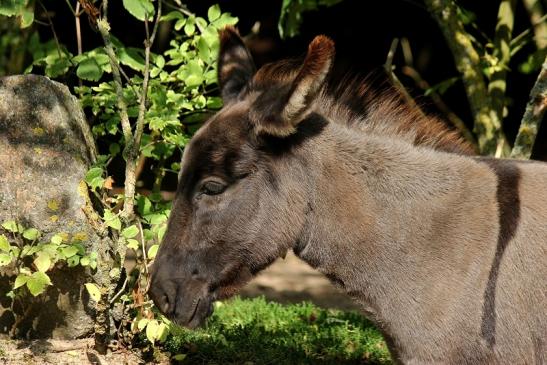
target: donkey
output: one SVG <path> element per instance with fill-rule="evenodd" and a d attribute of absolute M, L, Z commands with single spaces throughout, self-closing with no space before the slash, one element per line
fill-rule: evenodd
<path fill-rule="evenodd" d="M 265 65 L 257 71 L 249 51 L 235 29 L 229 27 L 220 32 L 218 75 L 224 107 L 201 127 L 184 151 L 179 183 L 165 237 L 151 270 L 150 296 L 160 310 L 179 324 L 195 329 L 212 311 L 212 301 L 233 295 L 252 277 L 290 250 L 356 299 L 383 333 L 395 361 L 407 364 L 544 364 L 547 360 L 547 189 L 547 164 L 475 157 L 468 145 L 436 119 L 422 115 L 385 93 L 375 95 L 355 81 L 333 89 L 326 80 L 334 58 L 334 44 L 328 37 L 318 36 L 310 43 L 304 61 L 289 60 Z"/>

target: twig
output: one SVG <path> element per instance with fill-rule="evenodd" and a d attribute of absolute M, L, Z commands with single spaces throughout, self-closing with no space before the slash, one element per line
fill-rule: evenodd
<path fill-rule="evenodd" d="M 547 56 L 536 81 L 530 93 L 530 98 L 524 113 L 514 147 L 511 153 L 511 157 L 522 159 L 529 159 L 531 155 L 535 140 L 547 108 Z"/>
<path fill-rule="evenodd" d="M 76 30 L 77 42 L 78 55 L 82 55 L 82 39 L 81 34 L 80 15 L 81 15 L 80 8 L 81 5 L 78 1 L 76 4 L 76 9 L 74 13 L 75 19 Z"/>
<path fill-rule="evenodd" d="M 57 48 L 59 58 L 63 58 L 63 53 L 61 50 L 61 46 L 58 38 L 52 21 L 48 11 L 40 0 L 38 0 L 38 2 L 43 10 L 48 21 L 50 27 L 53 34 L 54 38 Z"/>
<path fill-rule="evenodd" d="M 156 36 L 162 9 L 162 0 L 158 0 L 158 9 L 153 30 L 151 35 L 149 35 L 149 29 L 147 16 L 145 16 L 145 30 L 146 34 L 145 47 L 145 64 L 143 84 L 142 89 L 139 108 L 139 111 L 134 141 L 134 146 L 140 146 L 140 139 L 141 141 L 144 125 L 144 119 L 146 107 L 147 94 L 150 72 L 150 50 Z"/>
<path fill-rule="evenodd" d="M 543 7 L 540 0 L 523 0 L 524 5 L 529 14 L 530 19 L 533 29 L 535 36 L 536 47 L 540 50 L 547 48 L 547 24 L 545 21 L 545 16 Z"/>
<path fill-rule="evenodd" d="M 76 34 L 78 55 L 82 55 L 82 42 L 81 31 L 80 16 L 81 14 L 80 9 L 80 5 L 79 1 L 77 1 L 75 10 L 73 12 L 75 19 Z M 78 82 L 80 87 L 82 87 L 83 83 L 81 78 L 78 78 Z M 70 7 L 70 4 L 68 0 L 67 1 L 67 3 Z M 72 8 L 71 6 L 71 10 L 73 10 Z"/>
<path fill-rule="evenodd" d="M 405 100 L 410 106 L 412 108 L 418 111 L 423 115 L 423 111 L 421 109 L 416 103 L 412 97 L 408 92 L 404 86 L 395 74 L 393 70 L 393 59 L 397 48 L 399 43 L 399 38 L 394 38 L 391 44 L 390 49 L 386 58 L 386 62 L 384 64 L 384 68 L 390 80 L 393 85 L 400 93 Z"/>
<path fill-rule="evenodd" d="M 129 274 L 128 276 L 127 274 L 123 284 L 121 288 L 111 299 L 109 303 L 111 305 L 116 302 L 119 298 L 124 293 L 128 283 Z"/>
<path fill-rule="evenodd" d="M 499 140 L 505 138 L 501 129 L 501 122 L 495 113 L 490 113 L 490 100 L 485 80 L 482 75 L 479 55 L 473 46 L 470 36 L 465 30 L 463 24 L 458 18 L 456 4 L 451 0 L 425 0 L 426 5 L 438 24 L 451 50 L 456 67 L 461 74 L 468 100 L 473 114 L 475 131 L 478 136 L 479 151 L 483 154 L 494 154 L 498 146 Z"/>
<path fill-rule="evenodd" d="M 141 221 L 139 219 L 138 221 L 139 231 L 140 235 L 142 250 L 143 255 L 143 259 L 145 270 L 146 276 L 148 277 L 147 257 L 146 250 L 146 245 Z"/>

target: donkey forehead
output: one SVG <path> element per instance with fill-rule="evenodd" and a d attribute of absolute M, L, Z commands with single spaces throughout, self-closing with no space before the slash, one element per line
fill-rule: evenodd
<path fill-rule="evenodd" d="M 229 178 L 240 173 L 249 157 L 244 155 L 246 151 L 249 155 L 249 126 L 244 105 L 234 105 L 223 109 L 211 118 L 194 136 L 186 148 L 182 160 L 182 166 L 181 183 L 189 184 L 188 175 L 192 175 L 194 181 L 209 175 L 216 175 L 220 177 Z"/>

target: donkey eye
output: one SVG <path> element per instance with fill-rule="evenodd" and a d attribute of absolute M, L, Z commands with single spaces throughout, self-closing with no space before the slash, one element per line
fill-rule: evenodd
<path fill-rule="evenodd" d="M 206 181 L 202 186 L 202 193 L 206 194 L 207 195 L 216 195 L 222 193 L 225 189 L 225 185 L 221 183 L 214 181 Z"/>

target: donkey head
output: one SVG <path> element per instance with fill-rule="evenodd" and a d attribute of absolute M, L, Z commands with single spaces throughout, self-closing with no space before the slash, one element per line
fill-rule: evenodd
<path fill-rule="evenodd" d="M 304 61 L 269 64 L 256 71 L 251 55 L 234 28 L 226 28 L 220 33 L 221 44 L 218 62 L 218 76 L 224 107 L 200 129 L 185 148 L 178 188 L 166 234 L 151 271 L 152 275 L 149 293 L 160 310 L 180 324 L 195 328 L 210 314 L 213 301 L 233 295 L 258 272 L 283 255 L 297 243 L 306 223 L 311 178 L 306 171 L 302 156 L 305 142 L 320 132 L 327 122 L 312 111 L 312 107 L 322 90 L 334 56 L 333 42 L 324 36 L 316 37 L 311 43 Z"/>

